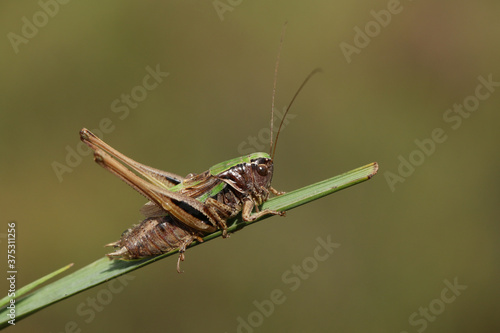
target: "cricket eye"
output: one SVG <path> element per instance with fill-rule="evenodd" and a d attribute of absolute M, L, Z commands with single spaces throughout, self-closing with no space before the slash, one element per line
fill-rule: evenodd
<path fill-rule="evenodd" d="M 266 176 L 268 172 L 268 169 L 266 165 L 264 164 L 259 164 L 257 167 L 257 173 L 262 176 Z"/>

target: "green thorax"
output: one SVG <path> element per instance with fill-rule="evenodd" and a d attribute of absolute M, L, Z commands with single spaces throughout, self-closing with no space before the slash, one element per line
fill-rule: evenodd
<path fill-rule="evenodd" d="M 260 158 L 266 158 L 270 159 L 270 155 L 266 153 L 262 152 L 257 152 L 248 155 L 235 158 L 219 163 L 213 166 L 209 169 L 211 175 L 217 175 L 237 165 L 244 163 L 250 163 L 252 160 Z"/>

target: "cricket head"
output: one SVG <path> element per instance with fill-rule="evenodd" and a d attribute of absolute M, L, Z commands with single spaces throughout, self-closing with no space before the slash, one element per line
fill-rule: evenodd
<path fill-rule="evenodd" d="M 258 155 L 250 159 L 250 163 L 252 178 L 253 187 L 251 190 L 251 194 L 256 203 L 259 205 L 266 201 L 269 195 L 274 168 L 273 161 L 270 156 L 266 153 L 257 153 L 251 155 Z"/>
<path fill-rule="evenodd" d="M 216 165 L 209 169 L 211 174 L 228 184 L 232 188 L 243 197 L 250 197 L 255 203 L 259 205 L 266 201 L 269 195 L 273 173 L 273 161 L 268 153 L 258 152 L 245 156 L 236 158 Z"/>

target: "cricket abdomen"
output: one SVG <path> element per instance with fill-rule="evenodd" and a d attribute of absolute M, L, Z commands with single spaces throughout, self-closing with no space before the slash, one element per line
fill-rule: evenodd
<path fill-rule="evenodd" d="M 117 251 L 107 254 L 108 258 L 115 259 L 130 260 L 151 257 L 155 256 L 178 249 L 183 252 L 187 246 L 200 236 L 190 228 L 168 215 L 161 217 L 153 217 L 147 218 L 138 225 L 124 232 L 119 241 L 106 245 L 119 248 Z"/>

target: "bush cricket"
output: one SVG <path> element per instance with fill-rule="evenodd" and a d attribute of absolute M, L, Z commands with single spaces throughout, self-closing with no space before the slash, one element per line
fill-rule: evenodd
<path fill-rule="evenodd" d="M 125 231 L 119 241 L 105 245 L 115 247 L 116 251 L 106 254 L 111 259 L 133 260 L 155 256 L 178 249 L 180 254 L 177 263 L 177 270 L 180 274 L 180 262 L 184 260 L 186 248 L 194 241 L 202 241 L 202 237 L 217 230 L 222 230 L 223 237 L 228 237 L 226 221 L 240 213 L 244 221 L 252 221 L 266 215 L 284 215 L 286 213 L 267 209 L 259 211 L 259 206 L 268 199 L 270 193 L 277 195 L 284 194 L 272 188 L 273 162 L 277 140 L 284 120 L 295 98 L 309 79 L 318 69 L 310 73 L 294 95 L 283 116 L 273 146 L 273 136 L 274 100 L 276 88 L 276 78 L 284 32 L 283 31 L 275 69 L 271 114 L 271 136 L 269 153 L 259 152 L 236 158 L 215 165 L 200 174 L 190 174 L 185 177 L 150 167 L 137 162 L 114 149 L 85 128 L 80 131 L 80 139 L 94 150 L 94 160 L 105 169 L 116 175 L 149 200 L 141 209 L 146 218 L 139 224 Z"/>

